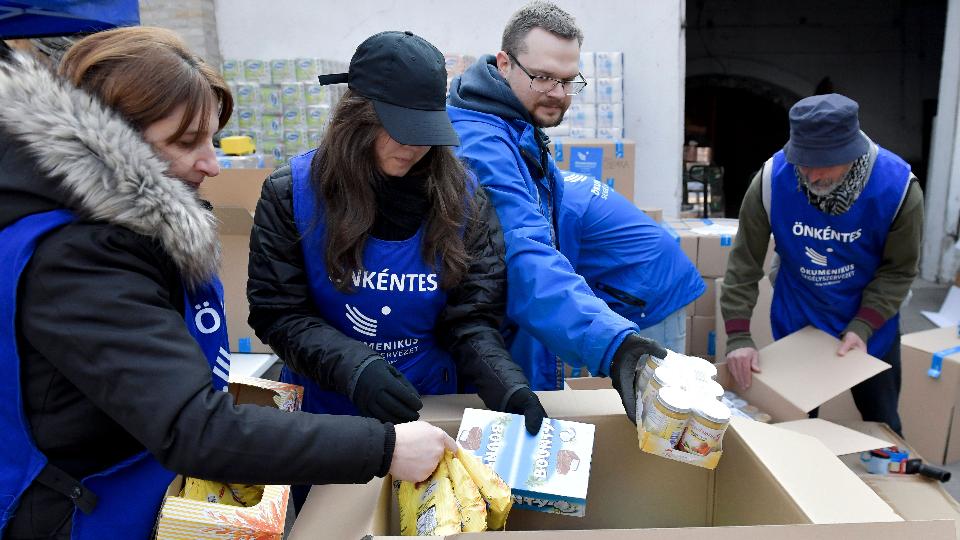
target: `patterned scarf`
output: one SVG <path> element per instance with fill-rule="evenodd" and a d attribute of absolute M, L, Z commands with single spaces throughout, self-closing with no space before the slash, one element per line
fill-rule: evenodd
<path fill-rule="evenodd" d="M 828 194 L 821 196 L 816 194 L 810 190 L 806 180 L 800 175 L 799 168 L 794 167 L 799 189 L 805 194 L 810 204 L 829 215 L 839 215 L 845 213 L 854 203 L 862 192 L 867 179 L 869 154 L 864 154 L 855 161 L 838 187 Z"/>

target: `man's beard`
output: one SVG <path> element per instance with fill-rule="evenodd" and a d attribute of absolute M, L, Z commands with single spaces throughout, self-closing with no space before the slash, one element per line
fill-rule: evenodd
<path fill-rule="evenodd" d="M 542 120 L 535 114 L 531 113 L 531 117 L 538 128 L 548 128 L 558 126 L 563 120 L 567 109 L 562 102 L 555 104 L 537 104 L 541 106 L 549 106 L 554 105 L 560 108 L 561 111 L 559 115 L 555 120 L 547 121 L 546 122 Z"/>
<path fill-rule="evenodd" d="M 806 175 L 799 173 L 800 179 L 806 188 L 813 194 L 819 197 L 823 197 L 828 195 L 837 189 L 842 183 L 846 175 L 846 174 L 827 180 L 822 180 L 815 185 L 811 183 Z"/>

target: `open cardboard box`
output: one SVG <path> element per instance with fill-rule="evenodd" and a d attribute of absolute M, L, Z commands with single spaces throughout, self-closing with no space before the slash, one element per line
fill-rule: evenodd
<path fill-rule="evenodd" d="M 256 353 L 271 353 L 270 347 L 259 340 L 247 323 L 249 312 L 246 290 L 250 235 L 253 227 L 253 217 L 264 179 L 272 172 L 268 169 L 224 169 L 217 177 L 207 178 L 200 186 L 200 196 L 212 204 L 218 223 L 218 229 L 223 255 L 219 275 L 224 287 L 224 299 L 231 352 Z"/>
<path fill-rule="evenodd" d="M 960 504 L 944 488 L 940 482 L 917 475 L 902 475 L 898 474 L 880 475 L 869 474 L 857 455 L 853 454 L 839 457 L 851 469 L 904 519 L 912 520 L 950 519 L 960 521 Z M 875 422 L 853 421 L 839 421 L 842 425 L 868 435 L 884 439 L 901 449 L 909 451 L 911 457 L 925 458 L 885 424 Z"/>
<path fill-rule="evenodd" d="M 179 474 L 169 486 L 158 517 L 156 540 L 237 539 L 282 540 L 290 489 L 287 485 L 266 485 L 260 503 L 247 508 L 190 500 L 180 497 L 184 479 Z M 289 411 L 300 410 L 304 391 L 301 386 L 254 378 L 239 377 L 230 379 L 229 390 L 236 404 L 252 404 L 277 408 Z"/>
<path fill-rule="evenodd" d="M 617 538 L 635 539 L 752 538 L 824 538 L 867 539 L 908 538 L 955 539 L 957 529 L 953 521 L 904 521 L 816 439 L 757 422 L 734 419 L 724 438 L 724 460 L 712 471 L 667 460 L 639 451 L 635 429 L 624 414 L 618 395 L 612 390 L 540 392 L 541 402 L 553 417 L 595 424 L 595 445 L 585 518 L 577 518 L 519 510 L 512 512 L 507 522 L 508 532 L 475 533 L 461 538 L 495 537 L 540 539 Z M 342 539 L 389 538 L 399 534 L 398 515 L 389 477 L 361 485 L 315 486 L 294 526 L 289 539 Z M 454 435 L 464 408 L 481 406 L 474 395 L 425 396 L 421 417 Z"/>

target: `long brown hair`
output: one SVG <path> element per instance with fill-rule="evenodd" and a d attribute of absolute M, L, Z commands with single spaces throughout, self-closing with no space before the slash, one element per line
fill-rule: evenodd
<path fill-rule="evenodd" d="M 185 113 L 177 130 L 166 142 L 173 142 L 181 137 L 197 114 L 201 114 L 199 130 L 203 133 L 220 130 L 230 117 L 233 107 L 233 98 L 225 82 L 219 73 L 190 51 L 178 35 L 166 29 L 147 27 L 125 27 L 92 34 L 80 40 L 67 51 L 58 68 L 60 74 L 75 85 L 98 97 L 104 104 L 117 111 L 135 128 L 142 132 L 153 123 L 172 114 L 177 107 L 185 105 Z M 212 130 L 207 124 L 212 107 L 218 107 L 218 126 Z"/>
<path fill-rule="evenodd" d="M 375 220 L 377 205 L 372 181 L 379 175 L 374 143 L 382 126 L 370 100 L 348 90 L 335 109 L 320 148 L 315 154 L 311 166 L 311 178 L 319 203 L 325 210 L 325 259 L 327 270 L 334 285 L 341 291 L 352 291 L 352 274 L 363 270 L 362 255 Z M 468 220 L 476 219 L 474 206 L 467 192 L 467 174 L 463 166 L 448 147 L 433 146 L 415 167 L 427 173 L 426 189 L 430 207 L 427 215 L 422 255 L 425 262 L 440 273 L 440 287 L 447 290 L 458 284 L 467 270 L 468 260 L 463 235 Z"/>

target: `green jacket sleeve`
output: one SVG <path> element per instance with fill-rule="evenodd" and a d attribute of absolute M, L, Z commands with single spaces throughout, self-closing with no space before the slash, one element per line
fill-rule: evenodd
<path fill-rule="evenodd" d="M 767 253 L 771 231 L 768 216 L 762 201 L 762 188 L 761 175 L 759 171 L 754 177 L 745 195 L 739 214 L 739 229 L 729 256 L 728 265 L 720 293 L 721 313 L 728 337 L 727 350 L 755 346 L 750 333 L 750 319 L 758 297 L 758 283 L 763 277 L 763 264 Z"/>

